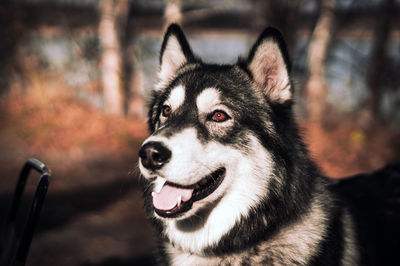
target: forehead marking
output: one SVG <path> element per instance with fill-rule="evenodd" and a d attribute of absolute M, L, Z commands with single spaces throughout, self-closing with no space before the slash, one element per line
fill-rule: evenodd
<path fill-rule="evenodd" d="M 214 106 L 220 104 L 220 95 L 219 91 L 214 88 L 206 88 L 197 96 L 196 103 L 198 109 L 200 113 L 203 113 L 210 112 L 210 109 Z"/>
<path fill-rule="evenodd" d="M 179 85 L 171 90 L 170 94 L 166 102 L 166 103 L 170 105 L 173 110 L 175 110 L 181 106 L 184 102 L 185 98 L 185 88 L 181 85 Z"/>

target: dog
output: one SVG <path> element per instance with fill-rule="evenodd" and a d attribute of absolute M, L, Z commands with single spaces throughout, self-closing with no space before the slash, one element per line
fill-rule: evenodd
<path fill-rule="evenodd" d="M 290 76 L 291 65 L 283 36 L 277 29 L 270 27 L 264 30 L 251 49 L 247 59 L 239 59 L 235 65 L 220 65 L 205 63 L 194 54 L 179 25 L 173 24 L 168 27 L 162 43 L 160 55 L 159 83 L 153 89 L 149 106 L 148 123 L 151 134 L 144 142 L 139 151 L 139 167 L 144 184 L 144 203 L 147 214 L 159 234 L 159 244 L 156 254 L 158 264 L 163 265 L 389 265 L 399 257 L 389 253 L 400 247 L 400 220 L 398 212 L 400 193 L 400 167 L 396 164 L 370 175 L 349 178 L 335 184 L 322 175 L 316 164 L 312 161 L 300 136 L 293 114 L 294 90 Z M 382 175 L 390 176 L 383 180 Z"/>

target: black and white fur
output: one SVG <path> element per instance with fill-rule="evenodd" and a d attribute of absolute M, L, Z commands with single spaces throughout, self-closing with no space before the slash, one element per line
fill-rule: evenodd
<path fill-rule="evenodd" d="M 159 231 L 160 241 L 158 252 L 158 263 L 169 265 L 371 265 L 380 262 L 381 258 L 371 253 L 372 246 L 363 242 L 366 238 L 361 237 L 360 219 L 356 219 L 352 203 L 345 200 L 351 198 L 352 192 L 346 193 L 353 185 L 330 185 L 312 161 L 300 137 L 293 115 L 293 87 L 290 77 L 290 63 L 283 38 L 279 31 L 273 28 L 267 28 L 256 41 L 246 60 L 240 60 L 234 65 L 217 65 L 204 63 L 193 54 L 187 41 L 179 26 L 173 24 L 168 29 L 163 40 L 160 58 L 159 83 L 153 91 L 149 111 L 149 127 L 152 134 L 144 143 L 141 149 L 139 167 L 145 182 L 144 198 L 147 213 Z M 152 202 L 152 194 L 159 191 L 166 182 L 178 187 L 190 187 L 219 170 L 224 169 L 223 181 L 206 197 L 190 204 L 188 208 L 171 215 L 164 215 L 156 212 Z"/>

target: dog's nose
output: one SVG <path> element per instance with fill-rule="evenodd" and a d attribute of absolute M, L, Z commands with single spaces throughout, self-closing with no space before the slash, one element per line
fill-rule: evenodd
<path fill-rule="evenodd" d="M 146 168 L 151 170 L 155 170 L 159 169 L 167 162 L 168 162 L 171 157 L 171 151 L 162 144 L 163 143 L 157 142 L 149 142 L 144 145 L 141 148 L 139 152 L 139 157 L 140 155 L 142 165 Z"/>

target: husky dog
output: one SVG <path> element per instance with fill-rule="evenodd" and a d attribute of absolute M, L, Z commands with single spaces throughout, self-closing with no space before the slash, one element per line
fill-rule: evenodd
<path fill-rule="evenodd" d="M 400 220 L 398 214 L 383 214 L 378 204 L 387 201 L 375 199 L 367 200 L 370 194 L 366 185 L 354 186 L 361 180 L 370 179 L 369 186 L 379 183 L 373 177 L 382 173 L 363 178 L 350 179 L 332 186 L 321 174 L 311 159 L 299 135 L 292 109 L 294 92 L 290 76 L 290 64 L 285 43 L 278 29 L 268 28 L 260 35 L 246 59 L 240 59 L 236 65 L 217 65 L 204 63 L 192 53 L 190 46 L 179 26 L 172 24 L 167 30 L 161 47 L 160 60 L 159 83 L 152 92 L 152 100 L 149 107 L 149 127 L 152 134 L 144 142 L 139 152 L 139 167 L 145 183 L 144 196 L 146 210 L 159 232 L 158 264 L 171 265 L 383 265 L 393 258 L 384 252 L 399 246 L 399 241 L 383 238 L 388 236 L 384 222 L 378 223 L 378 218 L 394 217 L 391 228 L 400 226 L 393 223 Z M 361 226 L 365 218 L 379 226 L 377 233 L 369 237 L 361 235 L 364 231 L 373 231 L 366 225 Z M 378 191 L 385 193 L 398 200 L 400 191 L 389 192 L 391 186 L 387 185 Z M 362 210 L 374 209 L 369 216 L 355 210 L 358 205 L 363 206 Z M 391 170 L 400 171 L 400 167 L 392 166 Z M 372 206 L 365 206 L 365 202 L 369 202 Z"/>

